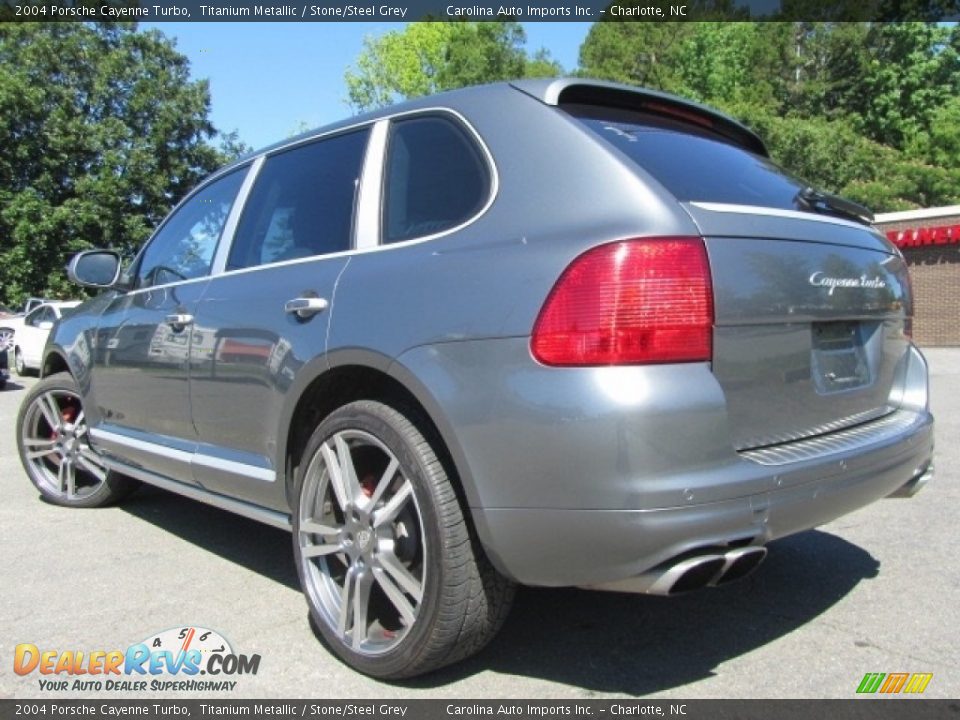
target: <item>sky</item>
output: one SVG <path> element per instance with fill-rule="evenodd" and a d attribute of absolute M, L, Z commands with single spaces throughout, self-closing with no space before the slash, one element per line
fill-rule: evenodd
<path fill-rule="evenodd" d="M 402 29 L 406 23 L 289 23 L 205 22 L 201 23 L 140 23 L 142 29 L 156 28 L 176 41 L 177 49 L 190 59 L 192 79 L 209 79 L 211 95 L 211 120 L 218 129 L 227 132 L 237 130 L 241 140 L 256 149 L 285 138 L 303 129 L 323 125 L 349 116 L 352 111 L 345 101 L 347 95 L 343 72 L 360 54 L 364 35 L 377 36 L 392 29 Z M 523 23 L 527 36 L 527 48 L 530 53 L 543 46 L 568 71 L 576 69 L 579 47 L 590 28 L 590 23 Z"/>

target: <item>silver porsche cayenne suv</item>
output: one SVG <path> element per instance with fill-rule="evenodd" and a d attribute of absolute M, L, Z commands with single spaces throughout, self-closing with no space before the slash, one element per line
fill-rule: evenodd
<path fill-rule="evenodd" d="M 412 677 L 469 656 L 485 645 L 505 620 L 516 584 L 670 594 L 733 581 L 761 564 L 771 540 L 822 524 L 882 497 L 914 494 L 932 475 L 933 430 L 925 360 L 911 340 L 911 293 L 905 261 L 856 203 L 811 188 L 774 165 L 756 134 L 713 109 L 647 90 L 576 79 L 503 83 L 419 99 L 317 130 L 258 152 L 211 175 L 173 210 L 130 264 L 106 249 L 81 253 L 68 266 L 72 280 L 103 291 L 55 327 L 45 350 L 41 379 L 25 397 L 16 429 L 21 461 L 46 500 L 73 508 L 114 503 L 142 481 L 291 531 L 298 574 L 313 618 L 332 651 L 357 670 L 382 678 Z"/>

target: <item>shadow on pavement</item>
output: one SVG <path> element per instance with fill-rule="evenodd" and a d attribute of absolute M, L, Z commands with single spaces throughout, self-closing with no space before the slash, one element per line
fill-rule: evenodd
<path fill-rule="evenodd" d="M 770 643 L 817 618 L 866 579 L 876 577 L 880 563 L 861 548 L 826 532 L 814 530 L 772 543 L 766 562 L 749 578 L 731 585 L 671 598 L 562 589 L 521 588 L 505 626 L 491 644 L 477 656 L 433 674 L 398 685 L 422 690 L 444 686 L 483 671 L 536 678 L 570 685 L 599 693 L 653 694 L 712 676 L 719 665 Z M 294 589 L 299 589 L 288 533 L 158 489 L 146 486 L 122 506 L 125 511 L 221 557 Z"/>
<path fill-rule="evenodd" d="M 120 505 L 121 509 L 201 548 L 277 582 L 299 591 L 300 587 L 293 559 L 290 533 L 190 499 L 144 484 L 139 491 Z"/>
<path fill-rule="evenodd" d="M 620 693 L 635 695 L 653 694 L 712 676 L 719 665 L 768 644 L 816 618 L 849 593 L 862 580 L 876 576 L 880 564 L 864 550 L 840 538 L 821 531 L 810 531 L 771 544 L 768 559 L 754 574 L 738 583 L 671 598 L 565 589 L 522 588 L 504 628 L 485 651 L 463 663 L 405 684 L 410 687 L 427 688 L 441 686 L 481 671 L 530 677 L 571 685 L 601 694 Z"/>

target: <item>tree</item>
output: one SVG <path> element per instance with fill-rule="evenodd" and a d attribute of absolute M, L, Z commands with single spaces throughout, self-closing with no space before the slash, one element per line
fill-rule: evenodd
<path fill-rule="evenodd" d="M 379 37 L 365 37 L 363 48 L 354 65 L 348 68 L 345 74 L 349 102 L 358 112 L 391 104 L 398 99 L 411 98 L 471 85 L 523 77 L 553 77 L 561 74 L 561 67 L 542 48 L 530 58 L 524 48 L 526 37 L 522 27 L 516 22 L 502 20 L 495 22 L 412 22 L 404 30 L 391 31 Z"/>
<path fill-rule="evenodd" d="M 17 305 L 29 294 L 60 296 L 77 293 L 67 284 L 62 268 L 71 254 L 93 246 L 107 246 L 131 254 L 170 208 L 195 182 L 243 148 L 234 135 L 222 136 L 219 150 L 210 143 L 218 134 L 208 120 L 209 93 L 206 81 L 190 81 L 188 62 L 159 31 L 138 32 L 132 24 L 0 23 L 0 170 L 0 295 L 5 303 Z"/>
<path fill-rule="evenodd" d="M 583 74 L 591 77 L 647 87 L 668 92 L 682 93 L 685 85 L 681 69 L 681 58 L 686 42 L 694 32 L 694 23 L 668 22 L 627 22 L 603 21 L 593 25 L 580 49 L 579 63 Z"/>
<path fill-rule="evenodd" d="M 960 100 L 960 30 L 917 22 L 896 24 L 815 22 L 710 23 L 622 23 L 602 21 L 593 25 L 580 51 L 581 74 L 665 90 L 720 108 L 760 132 L 776 161 L 812 183 L 885 211 L 960 201 Z"/>

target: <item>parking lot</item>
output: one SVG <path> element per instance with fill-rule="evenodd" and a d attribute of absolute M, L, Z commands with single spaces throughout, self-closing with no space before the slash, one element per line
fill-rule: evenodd
<path fill-rule="evenodd" d="M 932 401 L 937 420 L 936 478 L 913 500 L 885 500 L 821 528 L 773 543 L 768 560 L 754 575 L 739 584 L 671 599 L 569 590 L 523 589 L 500 636 L 481 654 L 460 665 L 409 683 L 388 684 L 367 679 L 342 665 L 325 650 L 310 628 L 286 533 L 156 489 L 144 488 L 120 507 L 98 510 L 66 510 L 42 502 L 21 468 L 14 442 L 14 419 L 22 398 L 35 379 L 14 377 L 0 396 L 0 470 L 5 500 L 0 506 L 0 578 L 0 697 L 74 697 L 85 693 L 42 693 L 35 673 L 23 678 L 12 672 L 13 649 L 18 642 L 61 651 L 123 649 L 168 628 L 191 626 L 215 629 L 230 641 L 235 652 L 262 656 L 257 674 L 238 677 L 236 689 L 220 697 L 403 698 L 429 697 L 594 699 L 599 697 L 654 696 L 661 698 L 851 698 L 865 672 L 926 672 L 934 674 L 924 696 L 940 698 L 960 697 L 960 562 L 956 557 L 960 509 L 960 348 L 931 350 Z"/>

